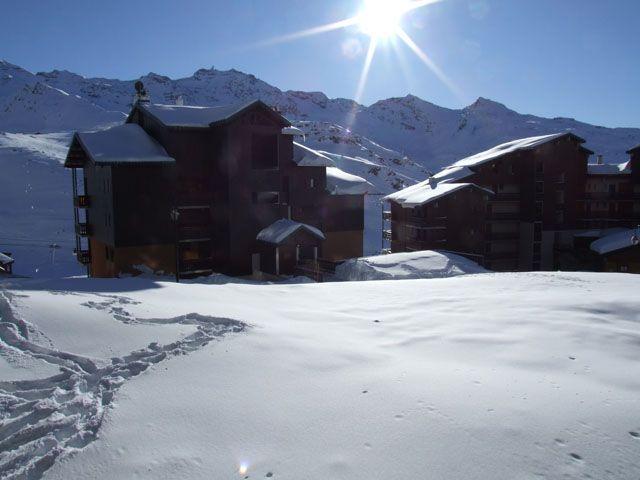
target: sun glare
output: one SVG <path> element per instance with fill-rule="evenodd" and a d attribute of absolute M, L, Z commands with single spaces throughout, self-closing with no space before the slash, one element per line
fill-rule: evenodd
<path fill-rule="evenodd" d="M 362 10 L 357 19 L 360 30 L 371 37 L 378 39 L 385 39 L 394 36 L 400 27 L 401 22 L 403 15 L 410 9 L 409 2 L 400 0 L 366 0 Z"/>

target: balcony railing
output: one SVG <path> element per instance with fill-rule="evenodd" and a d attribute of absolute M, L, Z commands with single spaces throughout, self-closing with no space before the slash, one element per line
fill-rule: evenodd
<path fill-rule="evenodd" d="M 383 238 L 386 240 L 391 240 L 392 238 L 392 234 L 391 230 L 383 230 Z"/>
<path fill-rule="evenodd" d="M 212 270 L 213 258 L 202 258 L 200 259 L 188 259 L 190 260 L 181 259 L 179 263 L 180 273 L 181 275 L 185 275 L 202 273 L 207 272 Z"/>
<path fill-rule="evenodd" d="M 206 239 L 211 238 L 211 227 L 208 225 L 178 225 L 178 238 L 181 240 Z"/>
<path fill-rule="evenodd" d="M 81 236 L 86 237 L 91 235 L 91 225 L 90 225 L 86 223 L 77 223 L 75 226 L 75 230 L 77 235 Z"/>
<path fill-rule="evenodd" d="M 511 201 L 519 201 L 521 197 L 519 192 L 497 192 L 496 194 L 490 197 L 490 202 Z"/>
<path fill-rule="evenodd" d="M 490 212 L 486 215 L 490 221 L 503 220 L 518 220 L 520 217 L 520 212 Z"/>
<path fill-rule="evenodd" d="M 78 208 L 88 208 L 90 205 L 90 197 L 87 195 L 77 195 L 74 199 L 74 206 Z"/>
<path fill-rule="evenodd" d="M 76 253 L 77 260 L 83 265 L 87 265 L 91 263 L 91 255 L 89 250 L 77 250 Z"/>

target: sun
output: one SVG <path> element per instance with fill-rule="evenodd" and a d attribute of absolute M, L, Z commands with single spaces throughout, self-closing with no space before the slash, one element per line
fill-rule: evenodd
<path fill-rule="evenodd" d="M 401 26 L 401 21 L 404 14 L 411 9 L 409 2 L 400 0 L 365 0 L 362 10 L 357 17 L 357 23 L 361 31 L 373 38 L 378 39 L 387 39 L 396 35 Z"/>

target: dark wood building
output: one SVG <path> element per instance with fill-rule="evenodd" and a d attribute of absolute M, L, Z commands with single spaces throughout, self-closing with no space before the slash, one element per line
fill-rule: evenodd
<path fill-rule="evenodd" d="M 237 275 L 245 275 L 261 269 L 263 265 L 274 273 L 293 274 L 290 264 L 270 268 L 273 259 L 257 237 L 261 231 L 283 218 L 321 229 L 341 219 L 353 225 L 362 225 L 363 210 L 352 209 L 349 202 L 338 202 L 332 211 L 324 207 L 334 200 L 326 188 L 326 167 L 300 168 L 293 159 L 293 135 L 299 132 L 281 115 L 259 100 L 243 105 L 212 107 L 195 107 L 151 104 L 139 101 L 133 108 L 125 124 L 102 132 L 75 134 L 65 165 L 73 169 L 78 259 L 88 265 L 91 276 L 108 277 L 141 270 L 140 265 L 155 272 L 174 273 L 184 276 L 208 274 L 214 271 Z M 342 261 L 345 252 L 314 238 L 311 245 L 307 245 L 308 238 L 299 235 L 300 247 L 318 247 L 318 257 Z M 362 242 L 354 238 L 351 253 L 362 253 Z M 83 173 L 80 180 L 76 170 L 81 168 Z"/>
<path fill-rule="evenodd" d="M 588 165 L 588 159 L 592 152 L 583 146 L 584 140 L 570 133 L 515 140 L 461 160 L 443 170 L 427 181 L 386 197 L 391 204 L 391 250 L 395 252 L 415 248 L 416 244 L 411 242 L 411 233 L 404 228 L 409 217 L 423 229 L 436 228 L 446 219 L 455 218 L 456 224 L 448 227 L 444 238 L 430 238 L 419 245 L 423 249 L 443 249 L 457 252 L 475 259 L 488 268 L 499 271 L 571 269 L 584 268 L 584 263 L 575 255 L 574 236 L 586 229 L 629 226 L 640 218 L 637 190 L 640 184 L 634 180 L 632 163 L 621 165 Z M 403 210 L 419 210 L 420 206 L 407 201 L 407 191 L 417 197 L 426 197 L 448 185 L 455 185 L 465 182 L 493 191 L 485 203 L 471 205 L 450 187 L 445 196 L 450 197 L 448 201 L 438 200 L 439 214 L 408 213 Z M 480 233 L 472 245 L 467 240 L 471 231 Z"/>

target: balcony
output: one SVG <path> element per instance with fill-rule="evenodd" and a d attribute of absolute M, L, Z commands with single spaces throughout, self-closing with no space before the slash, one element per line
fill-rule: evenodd
<path fill-rule="evenodd" d="M 75 226 L 75 230 L 77 235 L 80 236 L 87 237 L 91 235 L 91 225 L 88 224 L 83 222 L 84 223 L 77 223 Z"/>
<path fill-rule="evenodd" d="M 490 241 L 509 240 L 517 240 L 519 237 L 519 232 L 491 232 L 486 234 L 486 239 Z"/>
<path fill-rule="evenodd" d="M 383 238 L 386 240 L 392 240 L 392 231 L 390 230 L 383 230 Z"/>
<path fill-rule="evenodd" d="M 391 211 L 383 211 L 383 220 L 387 221 L 392 219 L 392 215 Z"/>
<path fill-rule="evenodd" d="M 77 260 L 83 265 L 87 265 L 91 263 L 91 255 L 89 250 L 77 250 L 76 253 Z"/>
<path fill-rule="evenodd" d="M 489 221 L 516 221 L 520 219 L 520 212 L 490 212 L 486 215 Z"/>
<path fill-rule="evenodd" d="M 490 202 L 507 202 L 507 201 L 511 202 L 520 200 L 520 192 L 506 192 L 502 193 L 498 192 L 490 198 Z"/>
<path fill-rule="evenodd" d="M 205 258 L 185 260 L 180 260 L 179 265 L 180 275 L 195 275 L 207 273 L 212 271 L 212 267 L 213 259 L 209 257 L 210 258 Z"/>
<path fill-rule="evenodd" d="M 201 240 L 210 239 L 212 235 L 210 225 L 179 225 L 177 234 L 180 241 Z"/>
<path fill-rule="evenodd" d="M 90 197 L 87 195 L 78 195 L 74 197 L 74 206 L 77 208 L 88 208 L 90 205 Z"/>

